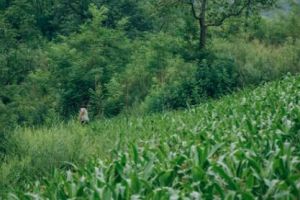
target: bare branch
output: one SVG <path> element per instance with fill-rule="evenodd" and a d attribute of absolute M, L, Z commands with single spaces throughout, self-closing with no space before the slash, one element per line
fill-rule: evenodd
<path fill-rule="evenodd" d="M 190 4 L 194 18 L 198 19 L 199 21 L 200 17 L 201 16 L 197 16 L 195 9 L 194 2 L 193 4 L 194 0 L 191 0 L 187 3 Z"/>
<path fill-rule="evenodd" d="M 219 26 L 223 24 L 225 20 L 231 17 L 236 17 L 241 15 L 245 8 L 246 8 L 251 4 L 251 0 L 248 0 L 240 9 L 235 12 L 231 12 L 226 14 L 222 14 L 224 15 L 219 19 L 217 20 L 219 21 L 211 22 L 206 24 L 207 28 L 209 26 Z"/>

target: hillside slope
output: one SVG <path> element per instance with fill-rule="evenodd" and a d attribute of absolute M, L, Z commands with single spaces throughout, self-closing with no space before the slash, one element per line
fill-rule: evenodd
<path fill-rule="evenodd" d="M 108 121 L 100 121 L 83 128 L 87 133 L 100 135 L 105 142 L 99 140 L 99 146 L 103 145 L 103 156 L 108 150 L 115 149 L 100 160 L 95 159 L 82 166 L 71 166 L 66 172 L 56 171 L 53 176 L 43 181 L 31 184 L 26 191 L 22 192 L 11 191 L 10 197 L 28 198 L 32 199 L 36 198 L 65 199 L 69 198 L 84 199 L 246 199 L 300 199 L 300 76 L 288 77 L 283 80 L 266 84 L 252 91 L 248 90 L 187 110 L 137 118 L 119 119 Z"/>

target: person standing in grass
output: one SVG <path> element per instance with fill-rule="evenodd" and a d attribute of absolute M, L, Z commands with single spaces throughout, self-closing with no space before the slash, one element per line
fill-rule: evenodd
<path fill-rule="evenodd" d="M 85 107 L 81 107 L 83 108 L 80 108 L 79 116 L 79 120 L 81 124 L 88 124 L 89 120 L 88 113 L 87 109 Z"/>

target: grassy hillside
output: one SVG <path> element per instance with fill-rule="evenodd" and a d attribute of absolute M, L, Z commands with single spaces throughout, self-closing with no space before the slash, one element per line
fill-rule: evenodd
<path fill-rule="evenodd" d="M 300 76 L 297 76 L 266 84 L 254 90 L 246 90 L 219 100 L 210 102 L 188 110 L 142 117 L 120 118 L 95 122 L 85 127 L 72 123 L 51 128 L 35 130 L 29 129 L 16 131 L 10 140 L 11 144 L 5 161 L 1 166 L 0 185 L 5 193 L 5 198 L 19 199 L 72 199 L 203 199 L 284 199 L 300 199 Z M 35 183 L 33 179 L 40 180 Z"/>

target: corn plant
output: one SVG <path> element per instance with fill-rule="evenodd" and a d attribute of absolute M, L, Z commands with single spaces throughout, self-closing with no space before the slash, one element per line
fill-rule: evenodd
<path fill-rule="evenodd" d="M 121 120 L 112 134 L 117 135 L 119 139 L 107 158 L 96 158 L 81 166 L 71 165 L 67 171 L 56 170 L 52 176 L 36 182 L 28 184 L 27 191 L 11 191 L 6 197 L 12 199 L 146 199 L 229 199 L 243 199 L 247 200 L 258 199 L 300 199 L 300 76 L 297 76 L 266 84 L 254 90 L 246 90 L 217 101 L 213 101 L 185 111 L 173 112 L 139 118 L 132 117 L 125 123 Z M 101 126 L 100 123 L 94 126 Z"/>

